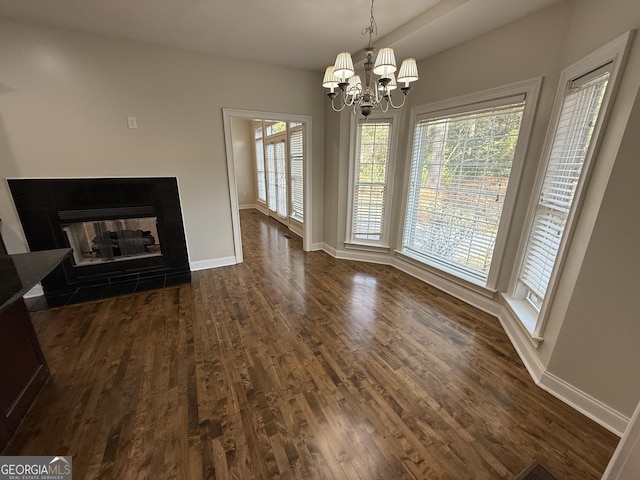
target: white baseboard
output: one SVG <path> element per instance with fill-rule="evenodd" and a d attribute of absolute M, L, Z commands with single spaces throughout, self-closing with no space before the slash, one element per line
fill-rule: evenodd
<path fill-rule="evenodd" d="M 322 250 L 324 251 L 331 256 L 335 258 L 337 258 L 337 249 L 325 243 L 321 243 L 323 244 L 315 244 L 317 245 L 321 245 L 321 248 L 318 250 Z"/>
<path fill-rule="evenodd" d="M 190 262 L 190 267 L 191 271 L 196 271 L 226 266 L 235 265 L 236 263 L 236 259 L 233 255 L 228 257 L 224 257 L 212 259 Z"/>
<path fill-rule="evenodd" d="M 545 370 L 535 351 L 536 349 L 531 342 L 518 321 L 511 313 L 507 307 L 502 307 L 502 311 L 499 313 L 498 318 L 503 328 L 506 333 L 528 372 L 537 385 L 540 381 Z"/>
<path fill-rule="evenodd" d="M 621 437 L 629 424 L 629 418 L 616 411 L 593 397 L 561 379 L 549 372 L 545 370 L 538 385 L 545 390 L 613 433 Z"/>
<path fill-rule="evenodd" d="M 254 207 L 255 209 L 261 213 L 262 213 L 267 216 L 269 215 L 269 211 L 265 204 L 256 204 Z"/>
<path fill-rule="evenodd" d="M 325 244 L 321 242 L 317 243 L 312 243 L 310 248 L 311 250 L 309 251 L 320 251 L 324 250 L 324 246 Z"/>
<path fill-rule="evenodd" d="M 629 418 L 615 410 L 588 394 L 551 373 L 542 365 L 536 353 L 536 349 L 521 326 L 519 322 L 511 313 L 507 307 L 502 307 L 502 311 L 498 314 L 499 321 L 535 383 L 541 388 L 618 436 L 622 436 L 629 422 Z"/>
<path fill-rule="evenodd" d="M 289 230 L 296 235 L 301 238 L 303 238 L 304 234 L 303 228 L 303 224 L 292 219 L 290 219 L 289 226 Z"/>
<path fill-rule="evenodd" d="M 241 210 L 253 209 L 257 209 L 258 208 L 256 204 L 248 204 L 244 205 L 240 205 L 239 208 Z"/>
<path fill-rule="evenodd" d="M 336 254 L 334 256 L 339 259 L 359 261 L 370 263 L 380 264 L 385 265 L 392 265 L 393 259 L 387 255 L 375 252 L 360 251 L 354 250 L 336 250 Z"/>
<path fill-rule="evenodd" d="M 404 272 L 457 298 L 489 314 L 497 317 L 502 309 L 493 299 L 475 292 L 463 286 L 431 273 L 397 257 L 393 261 L 392 265 Z"/>

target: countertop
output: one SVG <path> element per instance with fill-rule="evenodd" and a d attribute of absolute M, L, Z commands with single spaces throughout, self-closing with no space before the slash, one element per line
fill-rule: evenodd
<path fill-rule="evenodd" d="M 0 255 L 0 312 L 8 307 L 21 297 L 37 284 L 61 263 L 64 258 L 71 253 L 71 248 L 64 248 L 20 254 L 8 255 Z"/>

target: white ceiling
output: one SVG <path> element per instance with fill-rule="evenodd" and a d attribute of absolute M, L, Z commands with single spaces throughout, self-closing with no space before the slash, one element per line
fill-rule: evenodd
<path fill-rule="evenodd" d="M 341 51 L 359 52 L 367 43 L 367 37 L 360 34 L 369 24 L 371 0 L 31 0 L 0 0 L 0 15 L 31 21 L 198 51 L 301 68 L 319 70 L 334 62 L 336 54 Z M 375 46 L 393 46 L 398 60 L 410 56 L 421 59 L 515 20 L 561 0 L 375 0 L 375 15 L 378 31 Z"/>

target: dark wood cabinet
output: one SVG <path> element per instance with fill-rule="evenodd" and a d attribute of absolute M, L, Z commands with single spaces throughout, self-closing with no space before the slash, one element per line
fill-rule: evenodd
<path fill-rule="evenodd" d="M 33 326 L 30 316 L 22 296 L 52 271 L 66 257 L 70 254 L 70 249 L 63 249 L 13 255 L 7 255 L 0 229 L 0 454 L 5 447 L 50 375 L 48 367 Z"/>
<path fill-rule="evenodd" d="M 49 377 L 49 371 L 34 330 L 30 316 L 23 300 L 19 299 L 0 313 L 0 413 L 0 449 L 4 448 L 9 437 L 16 429 L 43 385 Z"/>

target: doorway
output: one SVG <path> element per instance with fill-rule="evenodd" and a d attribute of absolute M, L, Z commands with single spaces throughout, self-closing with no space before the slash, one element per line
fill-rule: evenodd
<path fill-rule="evenodd" d="M 240 165 L 237 152 L 239 147 L 254 148 L 254 142 L 263 141 L 264 154 L 261 160 L 254 152 L 253 168 L 256 173 L 256 196 L 264 194 L 263 201 L 256 201 L 256 208 L 289 227 L 291 231 L 301 236 L 304 251 L 311 250 L 312 215 L 311 202 L 312 197 L 311 146 L 311 117 L 281 113 L 223 109 L 223 115 L 234 243 L 235 263 L 243 262 L 239 196 L 238 181 L 245 182 L 245 168 Z M 243 120 L 249 123 L 250 129 L 234 129 L 237 120 Z M 277 126 L 275 130 L 281 129 L 285 125 L 284 133 L 276 131 L 272 132 L 267 128 L 256 129 L 256 125 Z M 264 183 L 259 182 L 260 174 L 264 175 Z"/>

